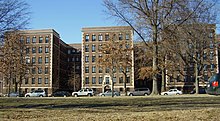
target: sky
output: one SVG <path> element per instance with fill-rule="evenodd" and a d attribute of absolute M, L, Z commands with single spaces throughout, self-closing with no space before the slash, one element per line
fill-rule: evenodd
<path fill-rule="evenodd" d="M 117 24 L 114 19 L 109 19 L 107 14 L 106 16 L 104 12 L 103 12 L 105 8 L 103 5 L 103 0 L 26 0 L 29 5 L 30 5 L 31 19 L 28 28 L 33 29 L 53 29 L 58 32 L 62 40 L 68 44 L 75 43 L 81 43 L 82 37 L 81 29 L 84 27 L 88 27 L 109 26 L 118 26 L 118 22 Z"/>

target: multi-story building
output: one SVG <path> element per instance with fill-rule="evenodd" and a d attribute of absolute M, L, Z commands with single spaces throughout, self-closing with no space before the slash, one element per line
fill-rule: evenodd
<path fill-rule="evenodd" d="M 117 27 L 98 27 L 82 28 L 82 87 L 85 88 L 92 88 L 97 92 L 102 92 L 106 90 L 111 88 L 112 83 L 114 81 L 114 90 L 116 90 L 122 92 L 124 91 L 124 80 L 126 80 L 127 81 L 126 86 L 127 86 L 127 90 L 133 90 L 134 88 L 134 66 L 133 55 L 133 51 L 129 53 L 131 55 L 132 59 L 131 65 L 130 69 L 127 74 L 127 77 L 124 77 L 123 73 L 118 70 L 117 70 L 113 80 L 112 80 L 107 67 L 106 66 L 101 68 L 99 67 L 97 62 L 98 58 L 103 56 L 101 51 L 99 51 L 99 47 L 101 47 L 104 43 L 109 41 L 109 38 L 111 38 L 114 36 L 117 38 L 116 41 L 120 40 L 124 40 L 128 41 L 132 49 L 133 47 L 133 31 L 131 27 L 125 26 L 119 26 Z"/>
<path fill-rule="evenodd" d="M 168 62 L 171 58 L 174 63 L 175 66 L 173 66 L 169 69 L 166 70 L 166 88 L 168 89 L 172 88 L 176 88 L 183 91 L 184 93 L 188 93 L 194 89 L 195 89 L 196 81 L 196 72 L 199 80 L 198 86 L 201 88 L 205 88 L 208 80 L 214 73 L 218 73 L 219 71 L 219 64 L 218 60 L 219 58 L 218 49 L 215 44 L 219 42 L 216 38 L 216 26 L 211 24 L 196 24 L 194 25 L 185 25 L 185 30 L 187 27 L 187 33 L 188 31 L 186 38 L 180 40 L 178 44 L 178 48 L 182 48 L 183 49 L 179 51 L 183 54 L 173 54 L 166 56 L 166 61 Z M 183 33 L 182 36 L 184 37 Z M 193 36 L 190 35 L 195 35 Z M 181 56 L 178 55 L 183 55 Z M 185 60 L 183 61 L 180 60 Z"/>
<path fill-rule="evenodd" d="M 74 71 L 73 75 L 76 73 L 81 73 L 80 67 L 81 57 L 80 59 L 81 54 L 77 49 L 70 46 L 64 42 L 60 39 L 60 36 L 55 30 L 51 29 L 45 29 L 43 30 L 27 30 L 19 31 L 21 38 L 20 42 L 21 41 L 25 43 L 25 49 L 24 51 L 26 52 L 25 57 L 26 60 L 25 63 L 31 65 L 29 73 L 25 75 L 25 79 L 21 81 L 20 90 L 23 92 L 29 92 L 33 90 L 38 90 L 43 89 L 47 93 L 50 95 L 53 92 L 57 90 L 74 90 L 70 85 L 69 87 L 68 82 L 70 79 L 70 74 L 72 70 L 69 67 L 73 65 L 78 69 Z M 3 93 L 7 93 L 8 88 L 6 83 L 1 87 L 3 87 L 2 91 Z M 80 79 L 78 81 L 74 83 L 80 83 Z M 3 80 L 1 83 L 4 82 Z M 71 62 L 70 60 L 71 57 Z"/>

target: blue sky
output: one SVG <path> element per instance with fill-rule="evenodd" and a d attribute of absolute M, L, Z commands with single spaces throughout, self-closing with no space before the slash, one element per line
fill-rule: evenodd
<path fill-rule="evenodd" d="M 31 19 L 29 27 L 31 29 L 55 29 L 60 35 L 62 40 L 67 43 L 80 43 L 81 41 L 82 34 L 81 32 L 81 28 L 85 27 L 106 26 L 115 26 L 118 24 L 113 20 L 115 19 L 110 19 L 106 18 L 108 17 L 103 11 L 105 7 L 101 4 L 103 4 L 102 0 L 26 0 L 30 6 L 31 15 Z"/>

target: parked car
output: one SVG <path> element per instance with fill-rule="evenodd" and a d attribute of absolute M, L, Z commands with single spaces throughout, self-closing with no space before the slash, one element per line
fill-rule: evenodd
<path fill-rule="evenodd" d="M 220 95 L 220 73 L 219 73 L 212 75 L 209 79 L 207 85 L 207 94 L 214 95 Z"/>
<path fill-rule="evenodd" d="M 128 92 L 128 95 L 131 96 L 145 96 L 150 95 L 151 91 L 150 92 L 149 88 L 138 88 L 133 91 L 131 92 Z"/>
<path fill-rule="evenodd" d="M 107 91 L 103 93 L 99 93 L 99 96 L 112 96 L 112 91 L 110 90 L 111 91 Z M 116 91 L 115 90 L 113 96 L 120 96 L 120 93 Z"/>
<path fill-rule="evenodd" d="M 57 91 L 51 94 L 53 95 L 50 96 L 55 97 L 67 97 L 72 95 L 67 91 Z"/>
<path fill-rule="evenodd" d="M 199 88 L 199 94 L 206 94 L 206 89 L 204 88 Z M 195 88 L 194 90 L 191 91 L 190 94 L 195 94 L 196 92 Z"/>
<path fill-rule="evenodd" d="M 27 93 L 26 92 L 25 97 L 45 97 L 46 95 L 45 91 L 43 90 L 36 90 L 29 93 Z"/>
<path fill-rule="evenodd" d="M 19 97 L 19 93 L 17 92 L 11 92 L 9 95 L 9 97 Z"/>
<path fill-rule="evenodd" d="M 76 97 L 81 96 L 93 96 L 94 94 L 93 89 L 91 89 L 85 88 L 87 89 L 82 89 L 77 92 L 72 92 L 72 96 Z"/>
<path fill-rule="evenodd" d="M 177 89 L 170 89 L 169 91 L 163 92 L 162 91 L 161 95 L 181 95 L 182 93 L 182 91 L 180 91 Z"/>

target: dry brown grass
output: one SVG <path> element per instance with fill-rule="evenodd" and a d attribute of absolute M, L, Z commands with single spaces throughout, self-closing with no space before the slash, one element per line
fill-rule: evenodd
<path fill-rule="evenodd" d="M 219 120 L 218 117 L 220 113 L 220 96 L 207 96 L 209 95 L 195 96 L 188 95 L 186 96 L 171 96 L 139 97 L 127 97 L 107 98 L 109 97 L 102 98 L 98 97 L 84 98 L 0 98 L 0 121 L 7 120 L 21 120 L 19 121 L 28 120 L 51 120 L 55 121 L 58 120 L 91 121 L 134 121 L 138 120 L 149 121 L 194 121 L 198 120 L 215 121 Z"/>

